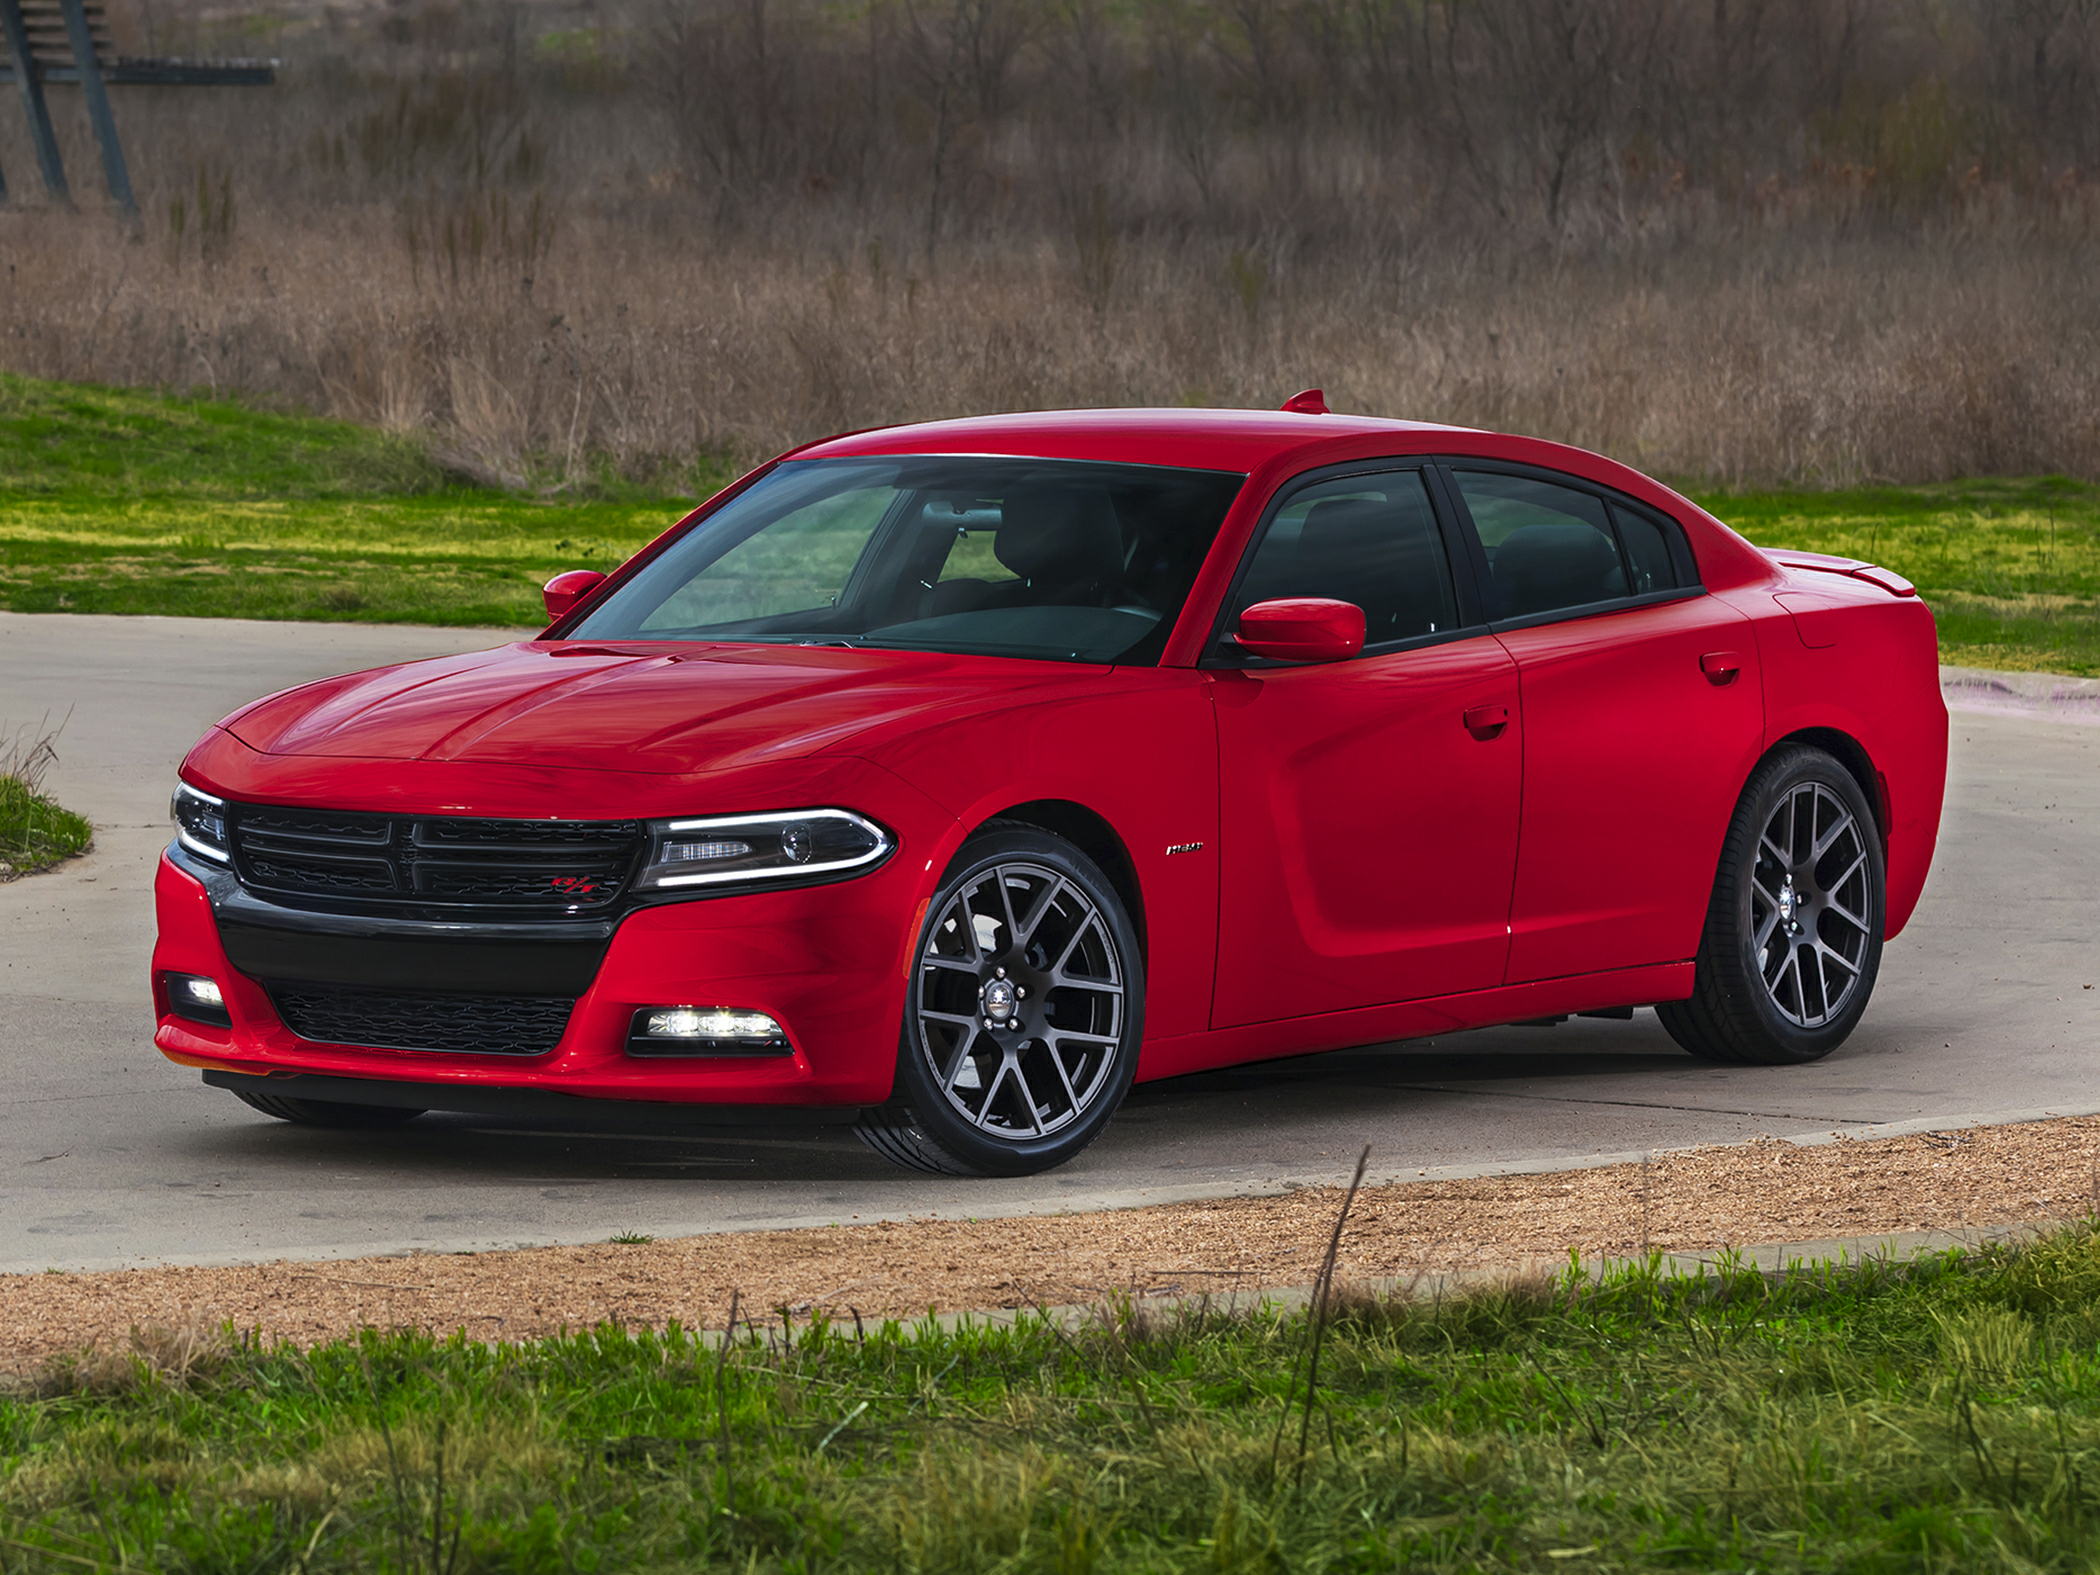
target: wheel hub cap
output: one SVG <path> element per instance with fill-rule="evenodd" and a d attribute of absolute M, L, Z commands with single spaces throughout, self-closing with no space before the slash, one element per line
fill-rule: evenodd
<path fill-rule="evenodd" d="M 1018 987 L 1004 976 L 1005 969 L 1001 968 L 993 979 L 987 982 L 979 992 L 988 1026 L 1003 1027 L 1010 1025 L 1018 1009 Z"/>

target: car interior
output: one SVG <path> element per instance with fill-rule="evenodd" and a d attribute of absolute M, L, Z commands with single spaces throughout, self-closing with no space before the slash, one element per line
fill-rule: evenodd
<path fill-rule="evenodd" d="M 1239 609 L 1277 598 L 1318 597 L 1353 602 L 1365 611 L 1367 647 L 1449 630 L 1457 625 L 1457 611 L 1441 536 L 1418 477 L 1411 472 L 1372 488 L 1359 479 L 1317 487 L 1308 506 L 1301 500 L 1285 506 L 1264 537 L 1236 598 Z M 1346 486 L 1342 495 L 1317 496 Z"/>
<path fill-rule="evenodd" d="M 623 627 L 650 639 L 729 639 L 906 647 L 1103 662 L 1147 662 L 1156 658 L 1243 476 L 1139 466 L 945 459 L 903 462 L 889 486 L 855 493 L 878 501 L 853 523 L 840 512 L 839 495 L 824 496 L 736 532 L 726 518 L 710 553 L 707 525 L 643 572 L 577 632 L 585 638 L 619 637 Z M 840 527 L 828 534 L 801 521 L 830 507 Z M 614 616 L 630 596 L 641 616 Z"/>

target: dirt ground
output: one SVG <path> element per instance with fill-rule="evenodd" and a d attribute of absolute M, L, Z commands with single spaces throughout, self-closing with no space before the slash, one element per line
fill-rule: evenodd
<path fill-rule="evenodd" d="M 0 1373 L 28 1375 L 62 1351 L 124 1348 L 138 1330 L 203 1329 L 223 1324 L 304 1345 L 368 1326 L 422 1328 L 509 1341 L 592 1324 L 722 1326 L 734 1291 L 746 1313 L 874 1319 L 947 1311 L 1084 1303 L 1118 1291 L 1146 1295 L 1253 1292 L 1311 1281 L 1341 1198 L 1338 1189 L 1303 1189 L 1281 1196 L 1168 1205 L 1108 1213 L 974 1221 L 927 1220 L 518 1251 L 0 1277 Z M 1571 1248 L 1588 1257 L 2034 1223 L 2076 1217 L 2100 1206 L 2100 1117 L 1801 1147 L 1774 1138 L 1668 1153 L 1642 1165 L 1365 1188 L 1351 1214 L 1338 1265 L 1343 1280 L 1401 1277 L 1424 1271 L 1562 1264 Z"/>

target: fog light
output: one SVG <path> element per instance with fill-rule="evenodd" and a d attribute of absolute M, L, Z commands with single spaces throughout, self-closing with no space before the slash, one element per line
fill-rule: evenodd
<path fill-rule="evenodd" d="M 232 1026 L 220 985 L 211 977 L 184 973 L 168 972 L 163 975 L 171 1013 L 189 1020 L 224 1027 Z"/>
<path fill-rule="evenodd" d="M 719 1007 L 644 1008 L 636 1013 L 631 1026 L 628 1049 L 634 1055 L 783 1055 L 793 1053 L 783 1027 L 770 1015 L 756 1011 Z"/>

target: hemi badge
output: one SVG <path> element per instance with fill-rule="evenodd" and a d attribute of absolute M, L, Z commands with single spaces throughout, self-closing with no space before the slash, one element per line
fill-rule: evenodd
<path fill-rule="evenodd" d="M 1171 845 L 1166 848 L 1165 852 L 1168 856 L 1199 851 L 1203 848 L 1204 844 L 1200 842 L 1187 843 Z"/>

